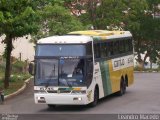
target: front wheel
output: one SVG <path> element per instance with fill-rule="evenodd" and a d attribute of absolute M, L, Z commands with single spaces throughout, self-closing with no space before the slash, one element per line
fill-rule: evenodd
<path fill-rule="evenodd" d="M 96 88 L 95 87 L 94 94 L 94 100 L 90 105 L 91 107 L 95 107 L 97 105 L 99 97 L 98 89 Z"/>

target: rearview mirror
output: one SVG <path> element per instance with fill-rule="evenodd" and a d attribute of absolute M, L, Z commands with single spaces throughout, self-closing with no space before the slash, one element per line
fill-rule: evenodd
<path fill-rule="evenodd" d="M 33 63 L 29 63 L 29 67 L 28 70 L 29 74 L 34 75 L 34 64 Z"/>

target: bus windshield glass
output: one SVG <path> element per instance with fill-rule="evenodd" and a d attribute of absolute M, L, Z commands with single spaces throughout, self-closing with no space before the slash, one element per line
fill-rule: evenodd
<path fill-rule="evenodd" d="M 84 59 L 76 58 L 64 58 L 62 57 L 58 59 L 37 59 L 36 70 L 36 76 L 35 85 L 39 86 L 43 85 L 48 86 L 70 86 L 68 87 L 75 86 L 83 86 L 85 85 L 84 76 L 84 68 L 85 64 Z"/>
<path fill-rule="evenodd" d="M 47 85 L 45 86 L 50 85 L 58 85 L 58 60 L 56 59 L 40 59 L 36 61 L 36 77 L 35 75 L 36 79 L 35 84 L 38 85 Z"/>
<path fill-rule="evenodd" d="M 39 44 L 38 46 L 37 44 L 36 52 L 36 56 L 50 56 L 48 57 L 53 56 L 84 56 L 86 53 L 85 45 L 65 45 L 67 44 L 63 45 L 49 45 Z"/>

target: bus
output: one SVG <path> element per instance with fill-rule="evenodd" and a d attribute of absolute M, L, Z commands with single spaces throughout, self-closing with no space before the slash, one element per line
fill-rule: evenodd
<path fill-rule="evenodd" d="M 131 33 L 128 31 L 118 31 L 96 30 L 88 30 L 86 31 L 75 31 L 70 33 L 66 35 L 58 36 L 53 36 L 45 38 L 38 40 L 36 47 L 35 59 L 34 80 L 34 98 L 36 104 L 45 104 L 50 107 L 54 107 L 57 105 L 85 105 L 89 104 L 92 106 L 96 106 L 99 99 L 100 99 L 111 94 L 116 93 L 121 96 L 126 93 L 126 87 L 127 87 L 133 84 L 134 80 L 133 72 L 134 68 L 133 63 L 134 59 L 133 50 L 133 42 Z"/>

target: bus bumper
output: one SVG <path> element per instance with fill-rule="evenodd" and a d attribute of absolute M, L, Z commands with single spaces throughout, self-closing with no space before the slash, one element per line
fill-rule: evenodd
<path fill-rule="evenodd" d="M 35 93 L 34 96 L 36 105 L 37 104 L 46 104 L 61 105 L 85 105 L 89 103 L 87 96 L 87 94 L 45 94 Z"/>

